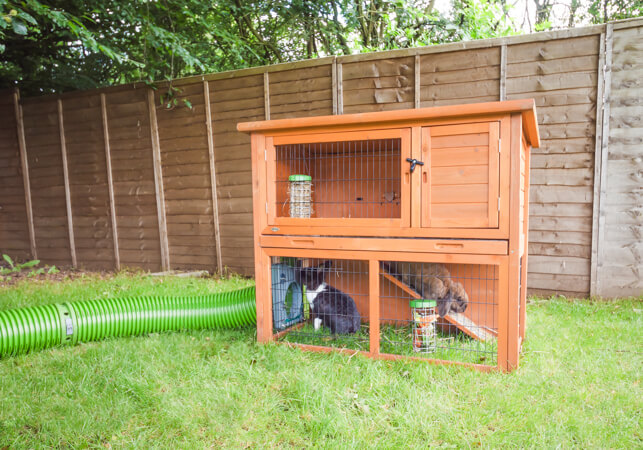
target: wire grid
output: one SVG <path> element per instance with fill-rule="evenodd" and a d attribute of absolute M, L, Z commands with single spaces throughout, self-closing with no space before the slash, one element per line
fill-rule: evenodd
<path fill-rule="evenodd" d="M 496 265 L 448 265 L 428 263 L 412 263 L 388 261 L 380 263 L 380 353 L 387 353 L 489 365 L 497 365 L 498 269 Z M 460 319 L 459 323 L 466 326 L 457 326 L 443 317 L 438 318 L 436 351 L 431 353 L 417 353 L 413 351 L 413 319 L 409 302 L 418 298 L 435 299 L 439 307 L 441 298 L 436 298 L 436 278 L 444 285 L 449 281 L 460 284 L 468 296 L 468 302 L 464 313 L 457 313 L 449 308 L 448 316 Z M 478 336 L 474 338 L 463 330 Z"/>
<path fill-rule="evenodd" d="M 314 324 L 315 314 L 306 297 L 306 293 L 311 291 L 304 286 L 301 320 L 292 322 L 285 328 L 276 325 L 283 323 L 284 311 L 279 304 L 279 299 L 289 295 L 285 290 L 286 283 L 273 276 L 272 283 L 273 311 L 273 332 L 279 340 L 296 343 L 321 346 L 342 348 L 369 351 L 368 300 L 369 296 L 368 287 L 368 261 L 318 259 L 311 258 L 271 257 L 271 261 L 274 272 L 277 265 L 286 265 L 295 271 L 317 268 L 321 271 L 325 283 L 339 290 L 350 297 L 356 305 L 361 317 L 361 325 L 357 333 L 343 334 L 333 334 L 329 328 L 322 326 L 316 330 Z M 292 318 L 297 315 L 285 308 Z M 335 297 L 332 301 L 339 302 Z"/>
<path fill-rule="evenodd" d="M 289 217 L 288 176 L 297 174 L 308 175 L 312 177 L 313 202 L 314 218 L 401 218 L 400 198 L 401 194 L 401 139 L 389 139 L 282 145 L 276 147 L 276 214 L 280 217 Z"/>

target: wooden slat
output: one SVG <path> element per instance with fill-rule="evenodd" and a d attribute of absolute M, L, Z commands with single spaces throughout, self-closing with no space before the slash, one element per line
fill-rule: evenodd
<path fill-rule="evenodd" d="M 338 81 L 337 64 L 337 60 L 335 56 L 333 56 L 331 72 L 331 78 L 332 100 L 333 108 L 332 115 L 338 115 Z"/>
<path fill-rule="evenodd" d="M 268 72 L 264 72 L 263 76 L 264 88 L 264 106 L 265 120 L 270 120 L 270 87 L 269 76 Z"/>
<path fill-rule="evenodd" d="M 415 55 L 415 59 L 414 82 L 414 107 L 419 109 L 421 98 L 421 91 L 420 80 L 421 76 L 420 57 L 419 55 Z"/>
<path fill-rule="evenodd" d="M 595 224 L 592 230 L 592 255 L 590 271 L 590 294 L 597 295 L 601 289 L 599 272 L 604 258 L 605 220 L 605 205 L 607 189 L 607 163 L 609 150 L 608 146 L 610 134 L 610 103 L 604 99 L 610 99 L 611 85 L 611 73 L 613 38 L 613 26 L 608 23 L 604 37 L 604 59 L 603 66 L 598 68 L 602 75 L 603 81 L 601 85 L 603 96 L 597 96 L 597 100 L 602 103 L 602 122 L 600 126 L 600 142 L 597 134 L 597 140 L 595 166 L 593 220 Z"/>
<path fill-rule="evenodd" d="M 118 236 L 118 229 L 114 193 L 113 172 L 112 168 L 109 130 L 105 94 L 101 92 L 100 96 L 104 143 L 106 164 L 107 180 L 109 200 L 110 215 L 112 232 L 114 258 L 114 262 L 116 270 L 121 270 Z"/>
<path fill-rule="evenodd" d="M 503 44 L 501 47 L 500 66 L 500 78 L 499 97 L 500 101 L 506 100 L 506 90 L 507 68 L 507 45 Z"/>
<path fill-rule="evenodd" d="M 221 242 L 218 207 L 218 200 L 215 156 L 213 135 L 212 130 L 212 118 L 210 104 L 210 98 L 209 85 L 207 81 L 203 81 L 203 89 L 206 108 L 206 128 L 207 132 L 210 170 L 211 192 L 212 196 L 213 214 L 215 237 L 215 241 L 217 256 L 217 269 L 220 274 L 223 272 L 223 265 L 221 251 Z"/>
<path fill-rule="evenodd" d="M 343 81 L 343 71 L 341 63 L 337 62 L 336 65 L 337 76 L 336 74 L 337 82 L 337 114 L 342 115 L 344 112 L 344 104 Z"/>
<path fill-rule="evenodd" d="M 31 192 L 29 170 L 25 137 L 23 114 L 18 88 L 15 88 L 13 95 L 14 113 L 15 115 L 20 156 L 25 199 L 25 204 L 27 216 L 30 244 L 30 251 L 33 259 L 38 259 L 35 235 L 33 213 L 33 209 L 31 197 Z"/>
<path fill-rule="evenodd" d="M 60 141 L 62 160 L 63 175 L 64 183 L 67 220 L 69 239 L 69 243 L 71 258 L 73 267 L 77 267 L 77 258 L 75 245 L 72 208 L 71 202 L 68 165 L 64 126 L 63 107 L 62 100 L 58 99 L 57 103 L 58 113 L 58 118 Z"/>
<path fill-rule="evenodd" d="M 158 218 L 159 235 L 160 241 L 161 265 L 162 270 L 170 270 L 171 265 L 170 263 L 169 246 L 167 230 L 166 215 L 161 158 L 160 142 L 155 102 L 153 89 L 147 90 L 147 102 L 149 117 L 152 147 L 152 155 L 154 171 L 154 180 L 156 199 L 156 206 Z"/>

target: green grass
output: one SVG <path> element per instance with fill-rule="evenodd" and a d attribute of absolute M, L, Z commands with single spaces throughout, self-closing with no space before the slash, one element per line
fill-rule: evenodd
<path fill-rule="evenodd" d="M 0 448 L 81 447 L 99 448 L 161 447 L 166 448 L 314 446 L 331 448 L 396 447 L 518 447 L 639 448 L 643 445 L 641 428 L 643 348 L 641 298 L 606 303 L 558 299 L 532 301 L 528 307 L 528 328 L 520 369 L 510 374 L 482 373 L 466 368 L 436 366 L 414 362 L 374 361 L 361 356 L 309 353 L 279 345 L 255 345 L 255 330 L 155 334 L 145 337 L 114 339 L 0 360 Z M 123 273 L 110 280 L 89 276 L 59 283 L 27 281 L 0 290 L 0 308 L 46 303 L 66 300 L 144 294 L 189 294 L 242 287 L 249 282 L 238 278 L 221 282 L 204 279 L 153 278 Z"/>
<path fill-rule="evenodd" d="M 391 354 L 438 359 L 467 363 L 497 366 L 497 343 L 495 339 L 485 343 L 478 341 L 460 333 L 450 335 L 438 331 L 436 349 L 430 353 L 416 353 L 413 349 L 412 328 L 410 324 L 405 326 L 382 325 L 380 331 L 380 352 Z M 307 322 L 304 326 L 283 336 L 282 340 L 288 342 L 362 351 L 369 351 L 369 328 L 367 324 L 363 324 L 357 333 L 348 335 L 333 335 L 323 327 L 316 331 L 311 322 Z"/>

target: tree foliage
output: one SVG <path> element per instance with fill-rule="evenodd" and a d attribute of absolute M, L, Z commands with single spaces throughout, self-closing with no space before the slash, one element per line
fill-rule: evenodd
<path fill-rule="evenodd" d="M 451 0 L 448 11 L 437 11 L 434 0 L 216 0 L 207 2 L 200 0 L 0 0 L 0 88 L 18 85 L 26 93 L 54 92 L 136 81 L 148 81 L 326 56 L 410 47 L 507 35 L 518 32 L 509 15 L 508 0 Z M 596 22 L 628 15 L 628 6 L 641 0 L 593 0 L 592 6 L 574 14 L 595 14 Z M 544 7 L 538 16 L 543 29 L 547 28 L 550 0 L 531 0 Z"/>

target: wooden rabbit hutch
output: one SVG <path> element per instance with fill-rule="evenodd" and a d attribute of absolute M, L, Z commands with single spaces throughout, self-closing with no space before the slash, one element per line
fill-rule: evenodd
<path fill-rule="evenodd" d="M 534 103 L 531 99 L 397 111 L 240 123 L 238 130 L 251 133 L 252 150 L 258 342 L 281 341 L 310 350 L 360 352 L 379 359 L 416 358 L 438 363 L 470 365 L 480 369 L 516 369 L 525 328 L 529 175 L 529 148 L 540 145 Z M 328 320 L 329 310 L 348 317 Z"/>

